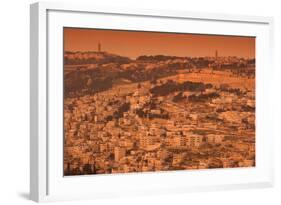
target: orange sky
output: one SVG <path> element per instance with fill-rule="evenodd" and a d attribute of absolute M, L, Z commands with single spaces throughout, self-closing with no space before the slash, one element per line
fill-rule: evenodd
<path fill-rule="evenodd" d="M 210 35 L 186 34 L 171 33 L 149 32 L 130 31 L 91 29 L 71 28 L 64 28 L 64 47 L 65 51 L 97 51 L 97 46 L 100 41 L 101 45 L 101 50 L 107 52 L 129 57 L 134 58 L 141 55 L 156 55 L 160 54 L 164 55 L 183 56 L 188 56 L 192 57 L 201 56 L 215 56 L 215 50 L 218 50 L 218 56 L 233 56 L 255 58 L 255 38 L 253 37 L 230 36 Z"/>

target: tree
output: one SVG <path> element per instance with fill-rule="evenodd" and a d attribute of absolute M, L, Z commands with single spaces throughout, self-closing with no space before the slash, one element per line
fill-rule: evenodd
<path fill-rule="evenodd" d="M 184 99 L 185 99 L 185 97 L 182 92 L 179 92 L 178 94 L 173 97 L 173 102 L 178 102 Z"/>
<path fill-rule="evenodd" d="M 156 77 L 153 77 L 151 81 L 150 80 L 151 84 L 155 84 L 153 85 L 157 84 L 157 82 Z"/>

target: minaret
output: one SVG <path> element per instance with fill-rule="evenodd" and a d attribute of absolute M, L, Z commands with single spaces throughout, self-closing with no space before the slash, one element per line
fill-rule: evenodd
<path fill-rule="evenodd" d="M 218 55 L 218 51 L 216 49 L 215 54 L 215 58 L 217 61 Z"/>
<path fill-rule="evenodd" d="M 98 46 L 98 52 L 101 52 L 101 45 L 99 41 Z"/>

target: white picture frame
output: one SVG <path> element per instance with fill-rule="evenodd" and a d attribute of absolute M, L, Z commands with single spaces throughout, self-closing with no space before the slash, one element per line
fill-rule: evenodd
<path fill-rule="evenodd" d="M 269 187 L 273 186 L 273 130 L 271 122 L 272 105 L 271 80 L 273 76 L 273 61 L 272 57 L 273 43 L 273 19 L 269 17 L 248 16 L 178 11 L 166 11 L 117 8 L 98 8 L 94 5 L 66 3 L 55 3 L 40 2 L 31 5 L 30 20 L 30 147 L 30 199 L 39 202 L 44 201 L 98 198 L 102 197 L 129 196 L 133 195 L 171 193 L 248 188 Z M 256 129 L 256 135 L 257 163 L 256 167 L 248 169 L 243 168 L 215 170 L 199 170 L 168 172 L 119 174 L 96 176 L 63 177 L 62 168 L 62 139 L 60 139 L 62 131 L 62 120 L 61 116 L 62 106 L 62 72 L 63 68 L 62 57 L 62 38 L 61 31 L 64 26 L 83 27 L 109 28 L 113 29 L 170 31 L 198 33 L 204 33 L 232 35 L 248 35 L 257 37 L 256 57 L 257 63 L 256 89 L 257 94 L 256 101 L 257 106 Z M 93 21 L 93 17 L 100 20 L 97 22 Z M 188 25 L 190 30 L 183 26 Z"/>

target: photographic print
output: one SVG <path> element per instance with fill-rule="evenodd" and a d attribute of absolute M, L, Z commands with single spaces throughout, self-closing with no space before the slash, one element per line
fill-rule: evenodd
<path fill-rule="evenodd" d="M 63 32 L 64 42 L 64 49 L 63 53 L 64 61 L 64 101 L 63 105 L 64 115 L 64 176 L 120 173 L 189 170 L 221 168 L 255 167 L 255 37 L 160 32 L 75 28 L 65 27 Z"/>

